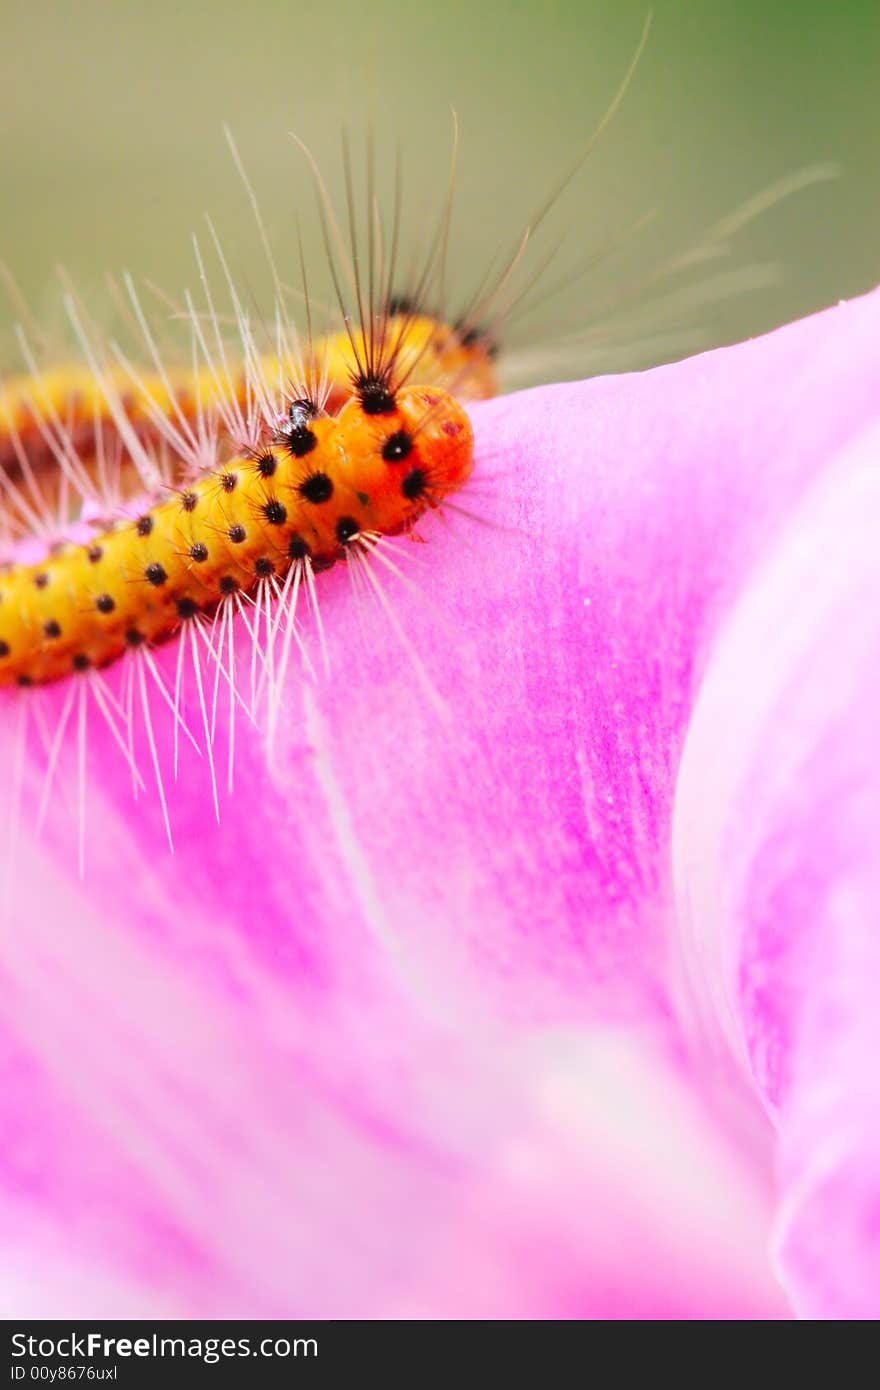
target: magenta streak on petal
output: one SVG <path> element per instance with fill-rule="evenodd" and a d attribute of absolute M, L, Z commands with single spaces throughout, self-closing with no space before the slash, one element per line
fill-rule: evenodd
<path fill-rule="evenodd" d="M 121 1164 L 141 1165 L 149 1200 L 186 1228 L 198 1253 L 192 1273 L 165 1291 L 183 1308 L 248 1309 L 376 1314 L 405 1303 L 429 1315 L 466 1304 L 516 1316 L 667 1307 L 672 1315 L 781 1315 L 760 1251 L 769 1183 L 766 1125 L 731 1078 L 721 1099 L 698 1051 L 686 1057 L 673 1017 L 669 973 L 676 909 L 671 880 L 671 820 L 679 758 L 699 682 L 721 623 L 808 487 L 878 410 L 874 364 L 880 303 L 876 295 L 743 345 L 650 373 L 542 389 L 477 407 L 478 479 L 461 504 L 493 525 L 426 523 L 426 547 L 402 543 L 390 552 L 414 585 L 375 571 L 447 712 L 438 713 L 380 609 L 355 599 L 341 569 L 319 579 L 333 675 L 314 681 L 292 668 L 274 756 L 268 761 L 261 732 L 237 722 L 236 791 L 213 824 L 206 762 L 183 747 L 180 784 L 169 792 L 177 853 L 169 856 L 155 796 L 132 801 L 125 762 L 94 724 L 87 882 L 73 885 L 73 818 L 53 807 L 46 838 L 59 870 L 55 919 L 32 919 L 46 869 L 30 847 L 18 866 L 10 1026 L 69 1109 L 71 1184 L 148 1244 L 150 1224 L 119 1196 L 89 1185 L 85 1155 L 96 1126 Z M 603 1226 L 619 1137 L 571 1137 L 572 1114 L 548 1124 L 540 1104 L 561 1063 L 552 1051 L 524 1078 L 519 1061 L 546 1027 L 565 1023 L 578 1038 L 578 1079 L 596 1132 L 615 1091 L 598 1091 L 588 1058 L 601 1021 L 627 1022 L 652 1062 L 633 1094 L 691 1087 L 693 1158 L 674 1150 L 634 1202 L 623 1184 Z M 659 1214 L 688 1208 L 676 1184 L 711 1151 L 731 1175 L 697 1215 L 658 1235 Z M 499 1178 L 500 1153 L 536 1132 L 538 1185 Z M 669 1298 L 634 1254 L 641 1241 L 681 1274 Z M 644 1151 L 663 1150 L 666 1119 L 645 1111 Z M 170 767 L 171 719 L 153 699 L 161 762 Z M 441 1250 L 447 1254 L 414 1286 L 420 1250 Z M 461 1278 L 469 1267 L 486 1270 L 486 1294 Z M 592 1214 L 563 1239 L 566 1209 Z M 176 651 L 156 658 L 171 686 Z M 728 1228 L 724 1205 L 753 1214 Z M 125 1241 L 108 1242 L 108 1258 L 125 1262 Z M 227 1230 L 211 1229 L 209 1210 L 226 1213 Z M 57 981 L 33 962 L 56 958 Z M 149 781 L 149 756 L 142 740 L 137 759 Z M 50 1028 L 55 991 L 67 1001 Z M 474 1215 L 498 1187 L 488 1219 Z"/>

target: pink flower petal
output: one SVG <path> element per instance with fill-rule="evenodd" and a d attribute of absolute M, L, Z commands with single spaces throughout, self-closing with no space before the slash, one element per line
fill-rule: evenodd
<path fill-rule="evenodd" d="M 839 452 L 825 476 L 806 496 L 738 602 L 713 655 L 688 735 L 678 792 L 678 845 L 681 887 L 691 927 L 689 961 L 697 966 L 697 994 L 712 999 L 728 1039 L 751 1073 L 779 1129 L 783 1199 L 776 1231 L 777 1261 L 798 1312 L 815 1317 L 875 1318 L 880 1312 L 880 1100 L 876 1060 L 880 1052 L 880 944 L 875 927 L 880 899 L 877 693 L 880 688 L 880 569 L 875 530 L 880 507 L 880 428 L 876 424 Z"/>
<path fill-rule="evenodd" d="M 767 1190 L 721 1127 L 717 1131 L 658 1036 L 626 1039 L 607 1030 L 433 1029 L 421 1019 L 400 1018 L 401 1002 L 393 990 L 370 1001 L 385 1006 L 381 1037 L 333 1035 L 315 1020 L 316 1037 L 306 1037 L 286 989 L 242 956 L 237 999 L 180 962 L 172 971 L 152 942 L 95 918 L 43 862 L 41 869 L 48 911 L 11 943 L 7 968 L 14 987 L 4 1009 L 16 1049 L 3 1103 L 4 1246 L 48 1262 L 49 1289 L 17 1305 L 34 1313 L 163 1311 L 171 1315 L 430 1317 L 778 1317 L 786 1314 L 764 1258 Z M 117 1270 L 118 1289 L 108 1289 L 107 1268 Z M 82 1306 L 82 1281 L 96 1302 Z"/>

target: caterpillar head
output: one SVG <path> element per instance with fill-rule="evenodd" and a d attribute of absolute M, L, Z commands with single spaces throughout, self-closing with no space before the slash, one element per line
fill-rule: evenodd
<path fill-rule="evenodd" d="M 394 535 L 410 529 L 427 510 L 440 506 L 445 498 L 462 486 L 473 470 L 473 429 L 465 410 L 454 397 L 440 387 L 418 385 L 401 387 L 392 397 L 392 408 L 380 414 L 366 412 L 357 397 L 349 402 L 339 415 L 339 435 L 345 482 L 361 517 L 362 528 Z"/>

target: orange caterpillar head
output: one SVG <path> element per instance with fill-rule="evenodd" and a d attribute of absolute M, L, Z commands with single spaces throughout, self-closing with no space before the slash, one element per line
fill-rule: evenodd
<path fill-rule="evenodd" d="M 388 401 L 389 408 L 373 414 L 357 396 L 345 405 L 338 416 L 340 491 L 360 529 L 390 535 L 408 531 L 428 509 L 436 508 L 470 476 L 473 466 L 473 429 L 464 408 L 445 390 L 435 386 L 414 385 L 400 388 Z"/>

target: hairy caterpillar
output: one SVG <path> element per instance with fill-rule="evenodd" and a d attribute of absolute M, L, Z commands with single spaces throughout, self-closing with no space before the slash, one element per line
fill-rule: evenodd
<path fill-rule="evenodd" d="M 251 594 L 258 583 L 307 561 L 315 572 L 330 567 L 356 541 L 409 531 L 427 507 L 435 507 L 470 475 L 474 441 L 466 412 L 442 387 L 401 385 L 409 364 L 430 349 L 428 380 L 462 374 L 462 364 L 481 366 L 482 348 L 462 346 L 452 329 L 398 313 L 383 320 L 380 344 L 355 341 L 348 357 L 338 340 L 327 344 L 334 373 L 321 401 L 314 395 L 296 395 L 273 429 L 262 426 L 247 449 L 144 509 L 135 520 L 118 522 L 80 542 L 59 542 L 37 564 L 13 565 L 0 578 L 0 684 L 34 685 L 111 661 L 129 646 L 166 639 L 186 620 L 215 610 L 222 599 L 240 590 Z M 75 398 L 78 432 L 108 425 L 109 398 L 91 383 L 91 399 Z M 149 384 L 143 384 L 131 419 L 143 428 L 157 397 Z M 326 410 L 342 391 L 340 362 L 355 381 L 355 392 L 334 418 Z M 184 402 L 201 400 L 201 392 L 184 379 Z M 22 425 L 14 420 L 6 435 L 21 447 Z M 17 406 L 6 397 L 7 423 Z"/>
<path fill-rule="evenodd" d="M 414 298 L 399 296 L 374 231 L 374 193 L 368 190 L 369 265 L 362 283 L 346 148 L 352 255 L 347 267 L 359 323 L 353 326 L 327 236 L 325 241 L 346 329 L 313 343 L 307 284 L 302 274 L 310 341 L 304 350 L 294 324 L 280 322 L 285 300 L 256 205 L 257 218 L 276 283 L 277 352 L 257 352 L 232 286 L 241 342 L 239 360 L 230 362 L 209 295 L 217 351 L 212 352 L 193 310 L 190 314 L 200 353 L 189 370 L 164 365 L 132 287 L 132 301 L 154 369 L 146 373 L 128 364 L 100 362 L 72 308 L 88 365 L 11 379 L 0 392 L 0 470 L 11 550 L 0 579 L 0 685 L 32 686 L 108 664 L 130 647 L 162 642 L 189 620 L 214 615 L 226 599 L 255 592 L 306 568 L 310 577 L 344 557 L 352 545 L 367 549 L 380 537 L 409 532 L 426 509 L 437 507 L 470 476 L 474 439 L 467 415 L 447 386 L 466 399 L 495 393 L 490 337 L 464 320 L 453 326 L 425 313 L 422 306 L 448 227 L 442 219 Z M 16 529 L 44 507 L 55 477 L 62 522 L 37 561 L 21 564 Z M 106 453 L 113 446 L 128 457 L 114 478 L 117 500 L 137 508 L 133 519 L 110 519 Z M 315 171 L 326 217 L 341 236 L 319 174 Z M 64 521 L 76 521 L 79 535 L 65 534 Z"/>

